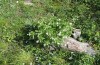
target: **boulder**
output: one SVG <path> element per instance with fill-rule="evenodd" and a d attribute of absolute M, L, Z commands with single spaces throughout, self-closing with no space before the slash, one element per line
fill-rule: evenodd
<path fill-rule="evenodd" d="M 88 43 L 80 42 L 73 38 L 69 37 L 65 37 L 62 44 L 61 45 L 62 48 L 68 50 L 80 52 L 83 52 L 90 55 L 95 55 L 96 54 L 94 50 Z"/>

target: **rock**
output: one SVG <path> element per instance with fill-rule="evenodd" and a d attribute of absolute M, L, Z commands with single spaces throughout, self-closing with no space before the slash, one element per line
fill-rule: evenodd
<path fill-rule="evenodd" d="M 66 38 L 68 37 L 64 38 L 63 43 L 61 45 L 62 48 L 68 50 L 80 52 L 85 52 L 87 54 L 91 55 L 95 55 L 95 51 L 93 49 L 88 43 L 80 42 L 73 38 L 70 37 Z"/>
<path fill-rule="evenodd" d="M 29 6 L 33 5 L 32 0 L 25 0 L 24 3 L 24 5 L 31 5 Z"/>
<path fill-rule="evenodd" d="M 72 35 L 74 39 L 78 39 L 76 38 L 80 37 L 81 33 L 81 30 L 79 29 L 75 29 L 74 28 L 73 33 Z"/>
<path fill-rule="evenodd" d="M 55 47 L 54 46 L 50 46 L 50 51 L 54 51 L 55 49 Z"/>

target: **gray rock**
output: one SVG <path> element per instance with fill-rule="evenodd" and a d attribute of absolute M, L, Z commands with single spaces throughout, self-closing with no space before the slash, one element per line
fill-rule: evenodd
<path fill-rule="evenodd" d="M 80 37 L 81 33 L 81 30 L 79 29 L 75 29 L 74 28 L 73 33 L 72 35 L 74 39 L 78 39 L 76 38 Z"/>
<path fill-rule="evenodd" d="M 95 55 L 96 54 L 92 47 L 87 43 L 77 41 L 76 39 L 69 37 L 65 37 L 62 44 L 61 45 L 62 48 L 68 50 L 80 52 L 83 52 L 90 55 Z"/>
<path fill-rule="evenodd" d="M 33 5 L 32 0 L 25 0 L 24 3 L 24 5 L 31 5 L 29 6 Z"/>

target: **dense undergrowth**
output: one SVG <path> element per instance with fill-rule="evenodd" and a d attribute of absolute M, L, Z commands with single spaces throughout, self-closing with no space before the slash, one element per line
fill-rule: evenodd
<path fill-rule="evenodd" d="M 24 0 L 0 0 L 0 65 L 23 65 L 25 62 L 25 65 L 28 65 L 32 63 L 34 65 L 99 65 L 100 63 L 100 16 L 100 0 L 32 0 L 33 5 L 29 6 L 30 5 L 25 5 L 23 4 Z M 64 50 L 59 47 L 60 43 L 61 44 L 63 37 L 64 36 L 71 36 L 71 35 L 73 28 L 77 28 L 81 29 L 82 33 L 81 38 L 80 36 L 79 41 L 92 43 L 91 45 L 93 46 L 95 50 L 98 50 L 96 56 L 94 57 L 87 55 L 83 53 L 73 52 Z M 52 50 L 52 46 L 54 46 L 53 48 Z"/>

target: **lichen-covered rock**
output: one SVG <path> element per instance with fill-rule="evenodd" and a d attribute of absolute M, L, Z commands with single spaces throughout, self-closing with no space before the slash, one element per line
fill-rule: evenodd
<path fill-rule="evenodd" d="M 62 48 L 65 49 L 73 51 L 82 52 L 84 52 L 90 55 L 95 55 L 95 52 L 91 46 L 87 43 L 80 42 L 73 38 L 70 37 L 66 38 L 68 37 L 64 38 L 63 43 L 61 45 Z"/>

